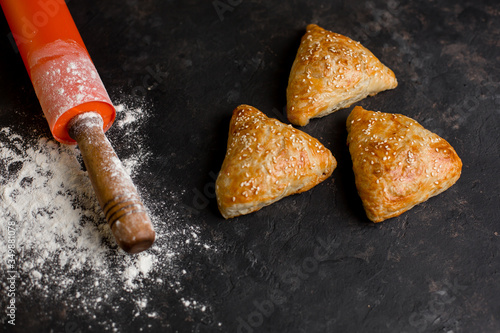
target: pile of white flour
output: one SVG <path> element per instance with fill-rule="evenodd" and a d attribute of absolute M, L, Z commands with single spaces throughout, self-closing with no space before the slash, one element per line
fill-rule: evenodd
<path fill-rule="evenodd" d="M 80 154 L 76 146 L 62 145 L 47 137 L 21 137 L 9 127 L 0 128 L 0 232 L 0 271 L 7 271 L 7 255 L 8 221 L 15 225 L 16 253 L 14 271 L 18 273 L 16 292 L 21 299 L 30 296 L 53 303 L 66 302 L 81 313 L 95 313 L 95 305 L 124 294 L 137 295 L 137 312 L 152 317 L 158 316 L 156 311 L 148 308 L 149 295 L 146 287 L 153 285 L 160 286 L 181 292 L 183 268 L 174 260 L 188 251 L 216 252 L 215 245 L 201 240 L 199 228 L 185 223 L 181 208 L 166 204 L 161 217 L 150 214 L 157 233 L 157 240 L 151 249 L 136 255 L 130 255 L 118 249 L 96 199 L 87 174 L 83 169 Z M 148 115 L 144 108 L 131 107 L 121 104 L 117 108 L 116 130 L 120 131 L 120 139 L 128 143 L 133 154 L 120 158 L 133 179 L 152 154 L 145 145 L 141 127 Z M 205 311 L 208 305 L 195 300 L 186 301 L 183 297 L 182 303 L 193 310 Z M 1 298 L 0 307 L 4 310 L 8 300 Z M 165 188 L 166 196 L 174 197 L 175 193 Z M 0 286 L 5 289 L 7 282 L 3 277 Z M 143 197 L 146 207 L 149 201 Z M 0 321 L 6 320 L 2 314 Z M 155 206 L 162 205 L 155 201 Z"/>

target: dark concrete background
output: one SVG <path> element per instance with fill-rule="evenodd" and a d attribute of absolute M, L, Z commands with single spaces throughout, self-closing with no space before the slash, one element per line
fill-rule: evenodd
<path fill-rule="evenodd" d="M 500 332 L 500 235 L 499 201 L 500 17 L 499 1 L 378 1 L 258 1 L 89 0 L 67 2 L 76 23 L 112 99 L 123 94 L 142 94 L 155 108 L 148 122 L 147 143 L 155 154 L 135 182 L 150 197 L 162 201 L 163 188 L 178 192 L 188 220 L 202 228 L 203 237 L 217 239 L 220 249 L 208 262 L 193 254 L 182 259 L 193 273 L 185 283 L 185 291 L 212 305 L 209 314 L 190 318 L 175 300 L 181 297 L 164 288 L 152 287 L 150 305 L 165 310 L 160 318 L 128 318 L 109 311 L 97 315 L 114 317 L 121 331 L 214 332 L 218 331 L 265 332 Z M 367 109 L 408 115 L 452 144 L 463 162 L 462 176 L 452 188 L 398 217 L 376 225 L 367 220 L 355 188 L 346 139 L 345 122 L 351 107 L 300 128 L 323 142 L 339 161 L 332 177 L 310 191 L 284 199 L 256 213 L 225 222 L 217 211 L 215 200 L 196 209 L 194 190 L 202 191 L 213 182 L 211 174 L 217 173 L 223 160 L 231 111 L 240 103 L 252 104 L 268 115 L 284 121 L 285 91 L 290 69 L 302 34 L 310 22 L 360 41 L 395 72 L 400 86 L 358 103 Z M 6 38 L 0 38 L 0 123 L 30 134 L 32 127 L 45 128 L 43 135 L 51 136 L 21 61 Z M 36 306 L 27 305 L 19 310 L 33 318 L 29 331 L 65 331 L 55 317 L 41 319 Z M 152 71 L 158 74 L 150 90 L 141 89 L 144 76 Z M 81 332 L 93 320 L 68 311 L 67 317 L 77 318 Z M 0 20 L 2 36 L 9 34 L 3 16 Z M 126 149 L 117 139 L 114 144 L 118 154 Z M 120 138 L 111 128 L 110 137 Z M 226 11 L 216 11 L 222 2 Z M 55 314 L 59 304 L 53 304 Z"/>

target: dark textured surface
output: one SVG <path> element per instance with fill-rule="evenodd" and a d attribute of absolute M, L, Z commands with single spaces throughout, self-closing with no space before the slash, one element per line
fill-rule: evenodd
<path fill-rule="evenodd" d="M 201 260 L 195 253 L 183 259 L 191 274 L 183 289 L 211 306 L 205 315 L 190 317 L 178 301 L 181 296 L 165 288 L 151 287 L 149 306 L 158 308 L 159 318 L 134 318 L 130 325 L 126 307 L 120 314 L 109 310 L 95 315 L 110 316 L 123 332 L 152 331 L 207 332 L 217 331 L 266 332 L 500 332 L 500 229 L 499 206 L 500 26 L 500 8 L 497 1 L 287 1 L 220 1 L 233 6 L 219 16 L 212 1 L 118 0 L 68 1 L 70 10 L 112 99 L 122 94 L 143 94 L 155 109 L 148 126 L 148 144 L 155 154 L 144 173 L 156 177 L 138 176 L 138 187 L 160 202 L 165 188 L 176 192 L 189 220 L 203 229 L 203 237 L 216 240 L 220 250 L 208 260 Z M 449 141 L 463 161 L 462 177 L 453 187 L 399 217 L 376 225 L 368 222 L 356 192 L 346 140 L 345 121 L 351 107 L 300 128 L 322 141 L 339 161 L 332 177 L 308 192 L 284 199 L 256 213 L 224 222 L 212 197 L 208 205 L 197 205 L 194 193 L 214 183 L 210 175 L 218 172 L 224 156 L 228 124 L 232 110 L 240 103 L 251 104 L 270 116 L 286 121 L 284 114 L 286 81 L 301 37 L 310 22 L 360 41 L 396 73 L 400 86 L 357 103 L 367 109 L 408 115 Z M 1 38 L 0 123 L 22 130 L 35 122 L 50 136 L 20 58 L 14 53 L 7 38 Z M 50 318 L 39 318 L 39 331 L 64 332 L 64 324 L 58 320 L 58 303 L 44 310 Z M 148 67 L 162 73 L 152 90 L 140 89 Z M 31 318 L 36 328 L 39 311 L 35 304 L 23 304 L 18 312 Z M 73 318 L 83 332 L 93 321 L 67 309 L 64 318 Z M 4 19 L 0 18 L 3 37 L 9 32 Z M 117 153 L 126 148 L 115 142 Z"/>

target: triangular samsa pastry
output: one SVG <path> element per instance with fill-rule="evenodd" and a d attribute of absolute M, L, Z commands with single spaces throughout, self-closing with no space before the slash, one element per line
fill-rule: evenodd
<path fill-rule="evenodd" d="M 287 114 L 289 121 L 293 124 L 303 126 L 308 124 L 310 118 L 316 118 L 325 116 L 340 109 L 348 107 L 356 102 L 385 90 L 397 87 L 397 81 L 393 71 L 380 62 L 372 53 L 358 42 L 339 34 L 328 31 L 311 23 L 307 28 L 307 32 L 303 37 L 290 73 L 287 91 Z"/>
<path fill-rule="evenodd" d="M 399 215 L 431 197 L 439 194 L 451 187 L 459 178 L 461 173 L 462 163 L 452 146 L 445 140 L 424 128 L 414 120 L 402 115 L 368 111 L 357 105 L 347 119 L 348 143 L 353 165 L 356 186 L 367 215 L 372 222 L 379 222 Z"/>
<path fill-rule="evenodd" d="M 256 211 L 281 199 L 286 196 L 306 191 L 328 178 L 332 173 L 337 164 L 331 152 L 316 139 L 305 133 L 275 119 L 270 118 L 252 106 L 240 105 L 234 110 L 230 124 L 226 155 L 216 182 L 216 194 L 218 206 L 223 217 L 230 218 Z"/>

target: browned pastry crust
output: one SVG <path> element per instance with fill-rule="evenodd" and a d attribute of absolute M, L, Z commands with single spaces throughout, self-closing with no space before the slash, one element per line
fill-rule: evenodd
<path fill-rule="evenodd" d="M 230 125 L 226 155 L 216 182 L 216 193 L 218 206 L 221 213 L 225 218 L 230 218 L 256 211 L 286 196 L 306 191 L 328 178 L 335 168 L 337 163 L 331 152 L 316 139 L 301 131 L 268 117 L 254 107 L 246 105 L 240 105 L 234 110 Z"/>
<path fill-rule="evenodd" d="M 453 185 L 460 178 L 462 163 L 455 151 L 449 143 L 437 135 L 427 130 L 412 119 L 402 115 L 368 111 L 356 105 L 347 120 L 348 137 L 347 141 L 352 159 L 356 186 L 363 203 L 368 218 L 374 222 L 379 222 L 399 215 L 431 197 L 441 193 Z"/>
<path fill-rule="evenodd" d="M 328 31 L 311 23 L 307 28 L 307 32 L 303 37 L 291 70 L 287 90 L 287 113 L 289 121 L 293 124 L 303 126 L 307 124 L 310 118 L 322 117 L 340 109 L 348 107 L 354 103 L 368 96 L 372 96 L 382 91 L 395 88 L 398 84 L 393 71 L 380 62 L 372 53 L 358 42 L 339 34 Z"/>

